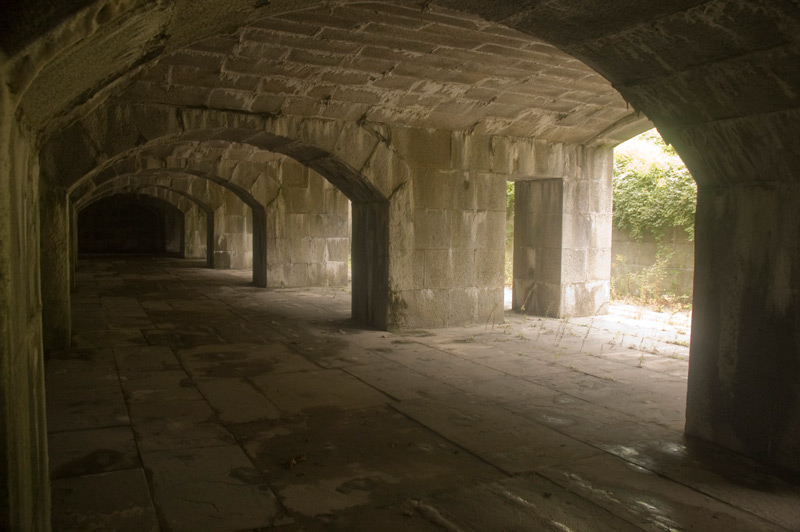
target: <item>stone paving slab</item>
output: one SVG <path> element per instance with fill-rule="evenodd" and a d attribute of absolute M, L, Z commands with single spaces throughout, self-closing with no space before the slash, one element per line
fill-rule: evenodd
<path fill-rule="evenodd" d="M 283 412 L 290 415 L 312 408 L 329 407 L 344 409 L 355 409 L 383 405 L 390 401 L 390 398 L 352 376 L 340 370 L 333 369 L 307 372 L 300 372 L 258 376 L 250 379 L 264 395 Z"/>
<path fill-rule="evenodd" d="M 649 470 L 615 457 L 604 454 L 562 464 L 557 467 L 540 470 L 541 475 L 568 490 L 600 506 L 647 531 L 682 530 L 694 532 L 720 531 L 731 532 L 763 532 L 785 530 L 779 526 L 761 519 L 750 513 L 722 503 L 714 498 L 662 477 Z"/>
<path fill-rule="evenodd" d="M 676 355 L 660 351 L 671 331 L 613 331 L 613 320 L 546 320 L 507 313 L 507 323 L 437 330 L 366 331 L 349 319 L 349 292 L 336 290 L 266 290 L 250 286 L 251 272 L 207 270 L 173 259 L 150 262 L 136 259 L 92 263 L 92 275 L 80 271 L 73 304 L 105 326 L 148 319 L 136 328 L 99 330 L 91 320 L 76 321 L 77 348 L 52 354 L 47 367 L 48 407 L 54 490 L 90 482 L 109 497 L 71 499 L 62 493 L 55 506 L 57 522 L 72 530 L 91 530 L 93 520 L 73 521 L 78 516 L 124 517 L 103 508 L 118 488 L 111 473 L 135 472 L 141 453 L 158 503 L 161 530 L 286 531 L 524 531 L 664 530 L 673 525 L 689 530 L 799 530 L 795 509 L 800 507 L 800 485 L 727 451 L 701 449 L 682 435 L 686 382 L 686 347 L 674 345 Z M 641 340 L 662 334 L 664 341 L 653 348 Z M 149 521 L 134 530 L 156 530 Z"/>
<path fill-rule="evenodd" d="M 130 404 L 131 421 L 139 449 L 145 451 L 228 445 L 234 443 L 232 436 L 219 422 L 214 412 L 203 399 L 192 401 L 147 402 Z"/>
<path fill-rule="evenodd" d="M 182 369 L 175 370 L 145 371 L 131 372 L 120 378 L 121 384 L 128 404 L 147 402 L 187 401 L 203 400 L 201 396 L 197 390 L 194 383 Z"/>
<path fill-rule="evenodd" d="M 262 476 L 254 467 L 237 445 L 143 452 L 142 459 L 145 466 L 151 473 L 156 506 L 167 530 L 201 532 L 225 532 L 270 528 L 276 521 L 280 523 L 286 520 L 274 495 Z"/>
<path fill-rule="evenodd" d="M 47 402 L 48 432 L 55 432 L 108 427 L 126 425 L 130 422 L 126 405 L 119 385 L 111 387 L 64 390 L 48 385 L 46 401 Z"/>
<path fill-rule="evenodd" d="M 511 412 L 595 447 L 611 452 L 610 448 L 620 445 L 628 445 L 660 437 L 664 442 L 683 442 L 683 435 L 681 431 L 669 429 L 658 424 L 650 423 L 630 414 L 614 410 L 564 394 L 555 394 L 549 404 L 524 401 L 513 403 L 504 403 L 503 407 Z"/>
<path fill-rule="evenodd" d="M 405 416 L 386 407 L 343 411 L 336 408 L 319 408 L 297 416 L 276 421 L 245 424 L 231 427 L 247 453 L 261 470 L 268 472 L 270 482 L 289 511 L 305 516 L 330 515 L 353 508 L 379 508 L 400 504 L 410 496 L 420 498 L 478 482 L 506 477 L 502 472 Z"/>
<path fill-rule="evenodd" d="M 60 360 L 56 359 L 47 364 L 46 371 L 46 380 L 48 385 L 55 389 L 62 390 L 94 388 L 119 388 L 119 378 L 116 367 L 112 364 L 108 365 L 91 363 L 81 360 Z"/>
<path fill-rule="evenodd" d="M 537 475 L 528 475 L 476 486 L 450 493 L 446 493 L 431 500 L 420 501 L 416 509 L 430 519 L 443 525 L 451 524 L 449 529 L 464 532 L 482 532 L 492 530 L 501 530 L 507 532 L 547 531 L 606 532 L 640 532 L 641 528 L 609 513 L 604 509 L 584 499 Z"/>
<path fill-rule="evenodd" d="M 72 339 L 72 345 L 76 348 L 91 348 L 120 346 L 141 345 L 145 345 L 147 342 L 141 330 L 137 328 L 122 328 L 118 329 L 96 330 L 82 330 L 73 332 Z"/>
<path fill-rule="evenodd" d="M 536 471 L 542 468 L 598 454 L 599 450 L 546 427 L 479 400 L 463 397 L 458 399 L 443 401 L 417 400 L 401 402 L 393 405 L 394 408 L 509 474 L 516 474 Z"/>
<path fill-rule="evenodd" d="M 264 374 L 273 374 L 319 370 L 319 366 L 314 364 L 288 346 L 279 342 L 272 342 L 267 345 L 263 344 L 245 343 L 227 344 L 178 349 L 177 354 L 183 365 L 191 376 L 196 379 L 209 378 L 234 378 L 253 377 Z"/>
<path fill-rule="evenodd" d="M 204 326 L 192 326 L 188 325 L 186 326 L 152 329 L 144 329 L 141 333 L 146 339 L 146 343 L 153 345 L 163 345 L 175 348 L 193 347 L 198 345 L 219 344 L 225 344 L 226 342 L 217 332 L 214 327 Z"/>
<path fill-rule="evenodd" d="M 63 532 L 110 531 L 117 532 L 159 532 L 160 530 L 146 479 L 142 469 L 133 469 L 55 480 L 52 483 L 53 530 Z"/>
<path fill-rule="evenodd" d="M 52 433 L 48 436 L 50 473 L 53 479 L 65 478 L 140 467 L 139 455 L 134 436 L 129 426 L 119 426 L 106 428 Z"/>
<path fill-rule="evenodd" d="M 374 364 L 362 365 L 348 367 L 345 371 L 396 400 L 408 400 L 422 398 L 432 398 L 461 392 L 447 383 L 410 370 L 404 365 L 386 360 Z"/>
<path fill-rule="evenodd" d="M 138 346 L 124 347 L 120 346 L 113 349 L 114 357 L 117 367 L 122 374 L 139 371 L 176 370 L 180 368 L 180 365 L 172 350 L 167 346 Z"/>
<path fill-rule="evenodd" d="M 734 460 L 729 453 L 723 453 L 702 441 L 678 439 L 652 439 L 621 446 L 608 446 L 607 451 L 667 478 L 678 479 L 682 483 L 714 498 L 781 525 L 789 530 L 800 530 L 800 486 L 792 484 L 777 472 L 743 457 L 738 457 Z"/>
<path fill-rule="evenodd" d="M 221 422 L 225 425 L 255 421 L 281 418 L 281 411 L 246 379 L 230 378 L 219 378 L 217 379 L 204 379 L 197 382 L 198 388 L 206 400 L 217 413 Z"/>

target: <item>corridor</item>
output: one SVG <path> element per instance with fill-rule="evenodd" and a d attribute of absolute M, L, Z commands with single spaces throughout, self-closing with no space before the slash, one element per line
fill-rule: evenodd
<path fill-rule="evenodd" d="M 205 269 L 201 262 L 176 259 L 100 257 L 78 263 L 73 300 L 73 348 L 53 353 L 45 366 L 54 530 L 70 531 L 345 531 L 673 531 L 800 531 L 800 484 L 728 451 L 683 436 L 688 349 L 658 329 L 634 338 L 603 328 L 601 318 L 574 320 L 543 319 L 508 313 L 482 325 L 432 330 L 411 329 L 396 333 L 364 329 L 350 320 L 350 294 L 346 289 L 269 290 L 252 286 L 250 271 Z"/>

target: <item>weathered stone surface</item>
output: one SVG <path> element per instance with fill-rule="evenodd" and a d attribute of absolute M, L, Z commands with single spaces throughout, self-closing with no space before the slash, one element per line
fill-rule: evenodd
<path fill-rule="evenodd" d="M 542 283 L 542 287 L 588 311 L 602 307 L 606 269 L 597 264 L 611 240 L 606 224 L 610 159 L 601 151 L 652 119 L 679 150 L 702 187 L 715 186 L 699 209 L 699 262 L 711 261 L 699 270 L 696 355 L 691 431 L 742 451 L 797 469 L 795 413 L 783 414 L 786 405 L 796 404 L 797 362 L 792 345 L 795 315 L 790 283 L 776 284 L 794 265 L 791 208 L 795 192 L 764 193 L 794 181 L 799 171 L 797 45 L 800 25 L 795 3 L 774 1 L 639 3 L 489 2 L 442 0 L 421 7 L 410 0 L 365 4 L 309 4 L 299 11 L 284 2 L 231 5 L 220 1 L 135 5 L 122 2 L 58 4 L 45 10 L 13 0 L 4 9 L 0 45 L 5 59 L 0 69 L 0 289 L 2 352 L 4 471 L 10 483 L 0 509 L 9 529 L 47 529 L 45 463 L 42 422 L 42 311 L 64 317 L 70 282 L 63 274 L 64 249 L 48 247 L 53 232 L 72 225 L 50 220 L 46 186 L 83 188 L 93 178 L 98 186 L 117 174 L 165 168 L 163 162 L 193 157 L 144 155 L 122 160 L 145 146 L 182 138 L 205 146 L 195 158 L 197 171 L 220 171 L 220 141 L 294 153 L 357 202 L 384 201 L 406 186 L 378 227 L 381 238 L 363 239 L 360 274 L 369 278 L 353 312 L 372 325 L 402 324 L 407 316 L 432 325 L 487 313 L 479 298 L 497 292 L 495 285 L 426 289 L 418 268 L 416 200 L 420 209 L 503 211 L 501 187 L 476 181 L 475 192 L 459 187 L 484 172 L 501 185 L 505 179 L 552 178 L 564 179 L 564 212 L 583 219 L 563 223 L 564 250 L 585 250 L 586 272 L 570 271 L 574 284 Z M 252 246 L 229 237 L 219 256 L 230 264 L 257 262 L 254 282 L 263 286 L 267 277 L 266 238 L 261 234 Z M 115 322 L 122 329 L 84 329 L 74 340 L 84 345 L 143 343 L 133 331 L 139 317 L 123 316 Z M 755 204 L 767 217 L 739 224 L 720 204 L 729 203 L 745 214 Z M 480 249 L 464 227 L 452 222 L 454 249 Z M 319 280 L 329 268 L 307 261 L 304 279 Z M 597 229 L 589 239 L 568 223 L 585 224 L 587 214 Z M 716 397 L 761 397 L 739 409 Z M 237 186 L 249 186 L 253 174 L 237 172 L 229 167 Z M 253 234 L 267 226 L 266 215 L 253 214 Z M 216 209 L 227 201 L 212 193 L 208 203 Z M 275 186 L 262 185 L 258 192 L 274 199 Z M 394 132 L 406 129 L 419 136 L 393 139 Z M 738 338 L 730 346 L 713 338 Z M 442 187 L 423 180 L 442 177 Z M 51 293 L 48 275 L 59 281 Z M 187 191 L 164 180 L 159 185 Z M 729 294 L 718 303 L 716 292 Z"/>

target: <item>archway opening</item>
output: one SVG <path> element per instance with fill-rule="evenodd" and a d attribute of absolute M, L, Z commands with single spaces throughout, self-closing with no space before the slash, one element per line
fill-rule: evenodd
<path fill-rule="evenodd" d="M 181 211 L 166 201 L 143 195 L 127 193 L 103 198 L 81 210 L 78 216 L 78 253 L 83 254 L 151 254 L 173 256 L 182 256 L 184 252 L 184 216 Z"/>

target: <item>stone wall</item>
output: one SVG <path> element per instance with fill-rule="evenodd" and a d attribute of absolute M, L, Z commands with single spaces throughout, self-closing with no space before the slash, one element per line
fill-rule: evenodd
<path fill-rule="evenodd" d="M 207 255 L 207 247 L 214 244 L 207 242 L 208 233 L 207 232 L 207 217 L 197 205 L 193 205 L 184 215 L 185 222 L 184 224 L 185 238 L 184 236 L 186 258 L 199 259 L 205 259 Z"/>
<path fill-rule="evenodd" d="M 431 327 L 502 321 L 505 217 L 505 179 L 487 170 L 471 168 L 457 134 L 444 131 L 398 128 L 391 133 L 398 149 L 412 169 L 414 243 L 412 288 L 401 296 L 407 308 L 403 325 Z"/>
<path fill-rule="evenodd" d="M 3 310 L 0 314 L 0 530 L 49 531 L 50 489 L 47 453 L 41 309 L 39 252 L 38 164 L 30 134 L 18 126 L 12 115 L 5 83 L 0 82 L 0 207 L 0 306 Z"/>
<path fill-rule="evenodd" d="M 625 230 L 613 227 L 611 275 L 616 296 L 642 296 L 638 280 L 643 270 L 652 269 L 659 257 L 659 246 L 663 247 L 661 254 L 665 258 L 663 262 L 664 267 L 658 287 L 665 292 L 679 296 L 686 296 L 690 302 L 693 291 L 694 269 L 694 242 L 689 239 L 684 229 L 668 229 L 658 245 L 653 235 L 644 235 L 640 241 L 634 238 Z"/>
<path fill-rule="evenodd" d="M 269 287 L 346 286 L 348 281 L 348 262 L 350 246 L 349 202 L 342 192 L 316 172 L 285 156 L 271 166 L 279 188 L 267 207 L 268 252 L 267 257 Z"/>

